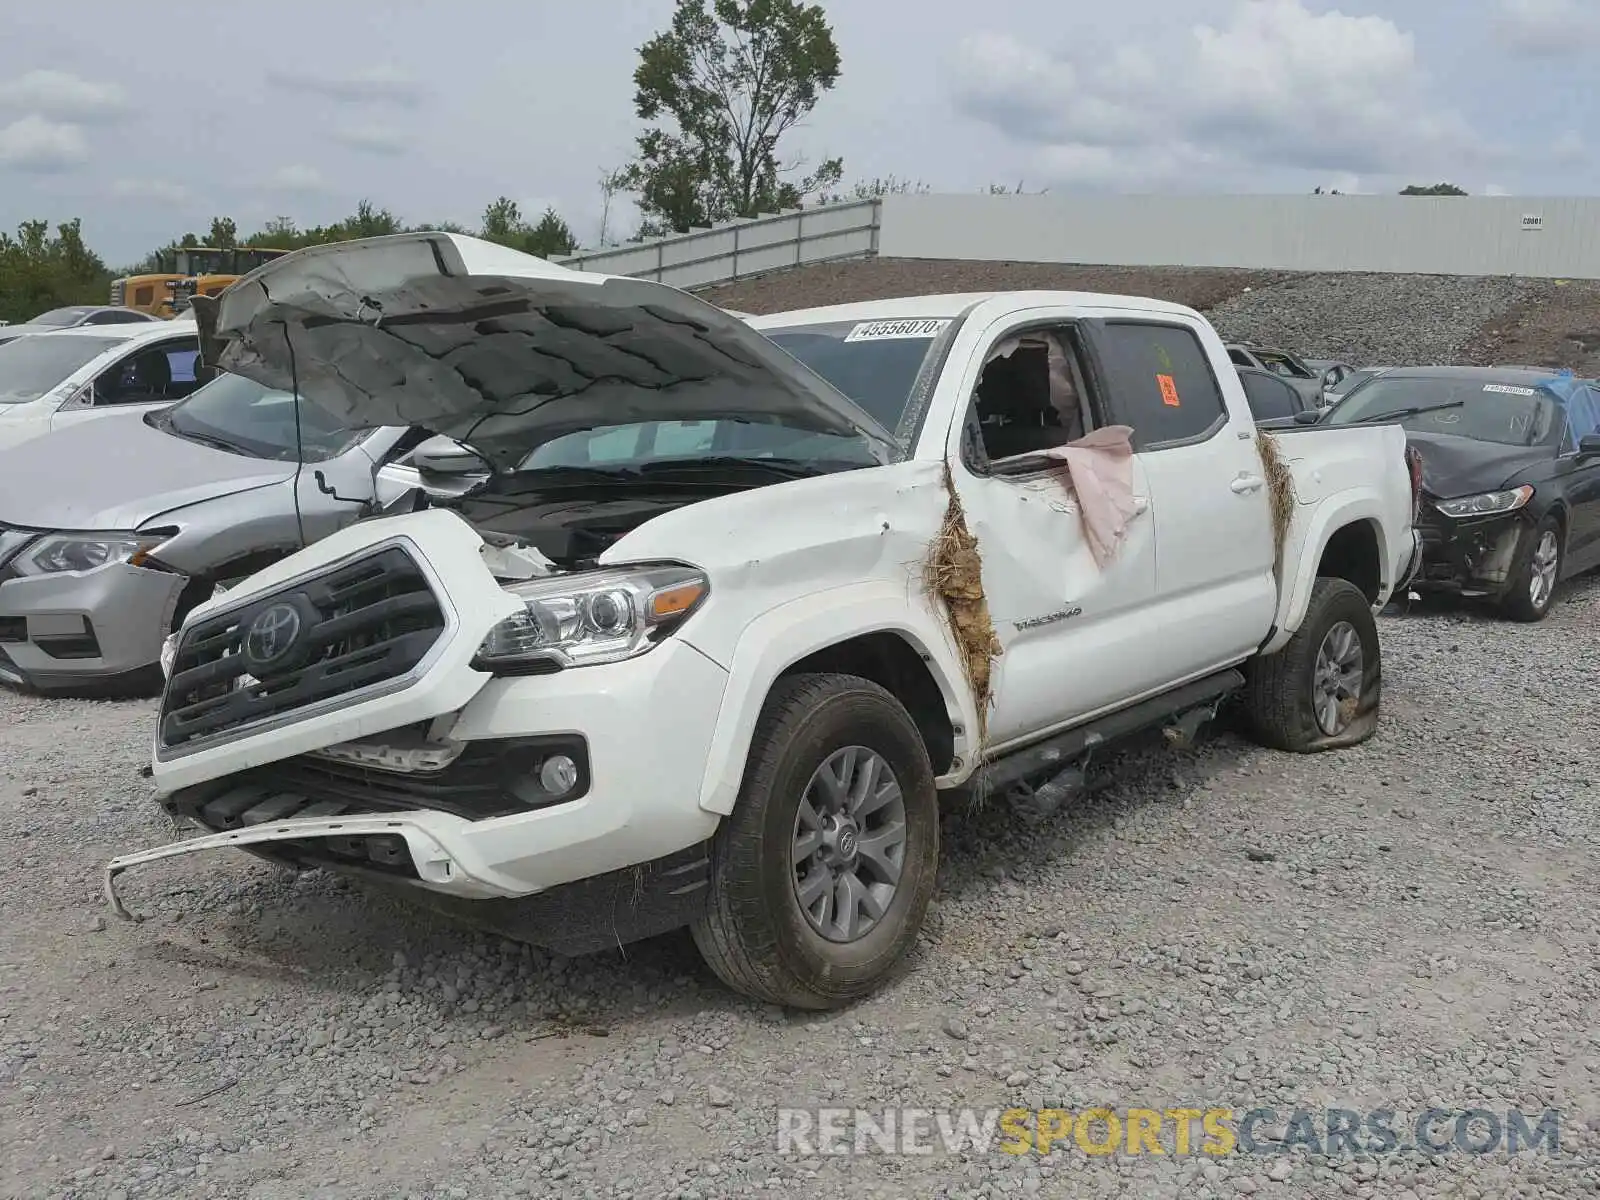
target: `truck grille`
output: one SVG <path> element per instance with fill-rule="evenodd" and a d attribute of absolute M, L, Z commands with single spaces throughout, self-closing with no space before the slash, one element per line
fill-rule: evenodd
<path fill-rule="evenodd" d="M 321 702 L 346 697 L 402 679 L 420 663 L 443 634 L 446 618 L 420 567 L 403 549 L 393 546 L 252 600 L 247 606 L 195 622 L 183 631 L 163 697 L 159 733 L 162 748 L 190 747 Z"/>

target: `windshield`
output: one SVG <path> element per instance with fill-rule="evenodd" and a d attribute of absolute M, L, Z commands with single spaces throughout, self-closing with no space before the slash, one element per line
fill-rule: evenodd
<path fill-rule="evenodd" d="M 239 454 L 264 459 L 298 461 L 294 395 L 271 389 L 238 375 L 223 374 L 162 414 L 160 423 L 172 434 Z M 347 426 L 308 400 L 300 404 L 299 439 L 304 448 L 304 463 L 322 462 L 342 454 L 362 439 L 370 430 Z"/>
<path fill-rule="evenodd" d="M 118 339 L 52 333 L 16 339 L 0 345 L 0 405 L 27 403 L 37 399 L 61 384 L 78 370 L 105 352 L 122 344 Z"/>
<path fill-rule="evenodd" d="M 1414 408 L 1427 410 L 1397 420 L 1407 430 L 1457 436 L 1514 446 L 1531 446 L 1546 442 L 1559 427 L 1557 406 L 1548 393 L 1522 384 L 1502 383 L 1482 378 L 1414 377 L 1383 376 L 1353 391 L 1328 415 L 1327 424 L 1344 425 Z"/>
<path fill-rule="evenodd" d="M 875 465 L 877 461 L 862 438 L 813 433 L 779 424 L 726 420 L 647 422 L 608 426 L 556 438 L 538 448 L 517 467 L 521 471 L 561 467 L 632 469 L 648 464 L 723 458 L 776 460 L 825 470 Z M 942 318 L 833 323 L 761 330 L 764 335 L 820 375 L 891 431 L 901 425 L 914 385 L 936 339 L 951 322 Z"/>
<path fill-rule="evenodd" d="M 33 318 L 29 323 L 39 325 L 62 327 L 69 327 L 78 323 L 91 310 L 83 307 L 66 307 L 48 311 Z"/>

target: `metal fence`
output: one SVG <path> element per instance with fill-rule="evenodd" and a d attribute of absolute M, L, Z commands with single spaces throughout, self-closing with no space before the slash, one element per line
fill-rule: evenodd
<path fill-rule="evenodd" d="M 647 278 L 685 289 L 732 281 L 792 267 L 874 256 L 877 252 L 882 203 L 874 199 L 765 215 L 677 235 L 588 251 L 553 260 L 571 269 Z"/>

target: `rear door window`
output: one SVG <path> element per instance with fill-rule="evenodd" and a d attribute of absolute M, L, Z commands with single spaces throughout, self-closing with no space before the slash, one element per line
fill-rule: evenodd
<path fill-rule="evenodd" d="M 1240 370 L 1238 373 L 1253 416 L 1257 421 L 1293 417 L 1300 409 L 1299 395 L 1289 384 L 1269 374 L 1251 370 Z"/>
<path fill-rule="evenodd" d="M 1184 326 L 1148 321 L 1089 322 L 1114 418 L 1133 427 L 1133 446 L 1138 452 L 1204 440 L 1226 425 L 1227 410 L 1211 364 L 1197 336 Z"/>

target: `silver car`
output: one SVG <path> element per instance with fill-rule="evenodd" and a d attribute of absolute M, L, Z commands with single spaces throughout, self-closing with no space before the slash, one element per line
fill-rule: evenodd
<path fill-rule="evenodd" d="M 162 319 L 141 311 L 120 306 L 70 306 L 50 310 L 40 314 L 23 323 L 15 325 L 0 321 L 0 343 L 37 333 L 49 332 L 69 328 L 155 322 Z"/>
<path fill-rule="evenodd" d="M 351 429 L 306 401 L 296 422 L 294 397 L 233 375 L 222 375 L 173 406 L 154 412 L 117 414 L 45 435 L 17 449 L 0 451 L 0 681 L 44 692 L 137 693 L 160 686 L 160 645 L 189 610 L 227 585 L 403 495 L 413 472 L 384 476 L 379 470 L 408 454 L 426 435 L 399 428 Z"/>

